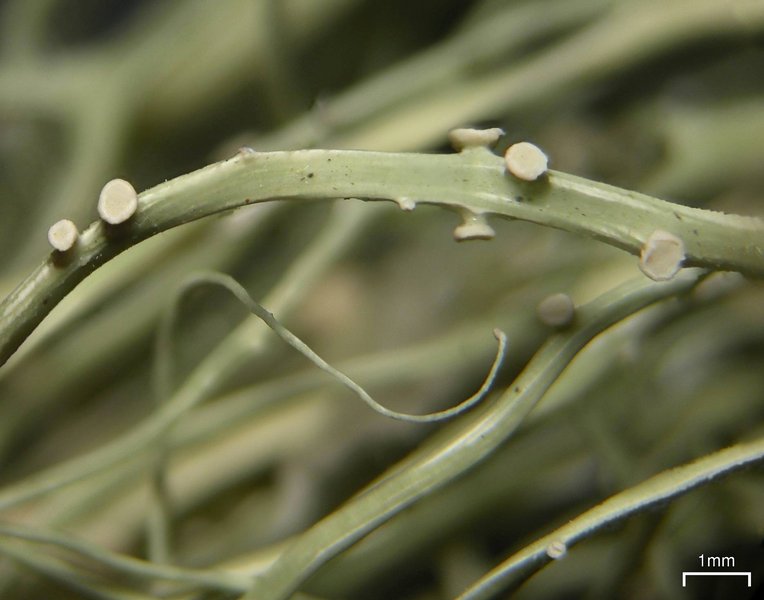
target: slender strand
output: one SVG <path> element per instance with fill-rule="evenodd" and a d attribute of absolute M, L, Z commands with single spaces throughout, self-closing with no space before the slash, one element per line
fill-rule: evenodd
<path fill-rule="evenodd" d="M 250 583 L 248 577 L 220 571 L 212 571 L 200 569 L 188 569 L 165 565 L 160 565 L 122 554 L 112 552 L 101 547 L 68 535 L 36 526 L 32 528 L 16 525 L 0 524 L 0 536 L 56 547 L 72 553 L 80 558 L 85 558 L 123 574 L 143 580 L 152 579 L 184 583 L 207 588 L 233 592 L 245 591 Z M 0 552 L 4 551 L 4 546 L 0 546 Z"/>
<path fill-rule="evenodd" d="M 70 565 L 59 559 L 30 550 L 18 543 L 10 543 L 6 541 L 0 541 L 0 553 L 4 554 L 30 570 L 47 577 L 76 592 L 78 597 L 89 598 L 97 600 L 152 600 L 148 595 L 135 592 L 129 592 L 122 589 L 116 590 L 116 586 L 96 581 L 82 570 Z"/>
<path fill-rule="evenodd" d="M 207 285 L 219 286 L 227 290 L 278 335 L 282 340 L 300 353 L 317 367 L 331 376 L 354 393 L 373 410 L 386 417 L 407 422 L 422 423 L 440 422 L 454 417 L 468 410 L 485 397 L 492 385 L 506 353 L 507 339 L 504 332 L 494 328 L 494 335 L 498 341 L 498 349 L 490 371 L 478 391 L 467 399 L 448 409 L 422 415 L 414 415 L 392 410 L 385 407 L 371 397 L 367 391 L 349 377 L 325 361 L 274 317 L 274 315 L 254 300 L 243 286 L 230 276 L 219 272 L 211 272 L 194 275 L 185 282 L 182 288 L 183 295 L 196 287 Z M 157 379 L 163 381 L 162 387 L 166 389 L 169 384 L 171 368 L 169 362 L 171 353 L 170 342 L 173 321 L 177 315 L 177 302 L 173 306 L 162 326 L 158 346 Z"/>
<path fill-rule="evenodd" d="M 167 435 L 162 435 L 154 441 L 155 455 L 151 463 L 148 488 L 150 499 L 146 524 L 147 554 L 152 562 L 163 564 L 171 563 L 172 511 L 168 477 L 170 447 Z M 171 399 L 173 386 L 172 345 L 172 326 L 176 320 L 180 304 L 187 288 L 182 282 L 160 321 L 155 341 L 153 371 L 152 379 L 155 405 L 158 412 L 164 404 Z"/>

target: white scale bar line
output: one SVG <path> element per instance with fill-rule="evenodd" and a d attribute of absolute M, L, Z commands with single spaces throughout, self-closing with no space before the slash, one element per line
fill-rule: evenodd
<path fill-rule="evenodd" d="M 715 572 L 705 571 L 703 572 L 682 572 L 682 587 L 686 587 L 686 580 L 687 576 L 746 576 L 747 580 L 747 587 L 752 587 L 752 577 L 751 572 Z"/>

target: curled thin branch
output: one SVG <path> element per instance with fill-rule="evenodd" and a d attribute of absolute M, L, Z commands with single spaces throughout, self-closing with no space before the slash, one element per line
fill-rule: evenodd
<path fill-rule="evenodd" d="M 389 409 L 378 402 L 361 386 L 346 375 L 328 363 L 276 319 L 274 315 L 253 299 L 244 287 L 231 276 L 217 272 L 209 272 L 192 275 L 182 286 L 182 294 L 196 287 L 204 285 L 220 286 L 229 292 L 278 335 L 282 340 L 300 353 L 317 367 L 334 378 L 341 384 L 356 394 L 362 401 L 379 414 L 393 419 L 415 423 L 427 423 L 440 422 L 454 417 L 468 410 L 483 399 L 490 390 L 506 354 L 507 342 L 506 334 L 497 328 L 493 332 L 498 342 L 498 350 L 490 370 L 483 383 L 476 393 L 453 407 L 436 412 L 420 415 L 405 413 Z M 159 335 L 156 369 L 159 389 L 164 391 L 169 388 L 172 370 L 171 361 L 171 337 L 172 325 L 177 313 L 177 302 L 164 320 Z"/>

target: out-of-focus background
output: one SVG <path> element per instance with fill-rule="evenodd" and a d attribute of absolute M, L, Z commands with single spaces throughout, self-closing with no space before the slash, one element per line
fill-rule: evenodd
<path fill-rule="evenodd" d="M 764 217 L 764 10 L 758 0 L 171 0 L 4 0 L 0 8 L 0 294 L 9 293 L 48 253 L 47 228 L 68 217 L 82 230 L 96 218 L 97 195 L 106 181 L 120 176 L 141 190 L 233 154 L 243 144 L 259 150 L 322 148 L 448 152 L 447 131 L 456 126 L 502 127 L 498 153 L 515 141 L 530 140 L 549 154 L 551 167 L 685 204 Z M 159 315 L 187 274 L 207 268 L 232 274 L 329 361 L 345 369 L 384 403 L 401 411 L 424 412 L 452 405 L 478 388 L 495 350 L 490 330 L 497 325 L 510 332 L 510 353 L 497 387 L 505 388 L 551 332 L 537 321 L 534 308 L 547 294 L 563 291 L 580 304 L 637 273 L 635 258 L 594 241 L 520 222 L 491 222 L 498 234 L 491 242 L 454 243 L 451 232 L 459 217 L 432 206 L 405 212 L 393 206 L 348 201 L 306 206 L 261 205 L 178 228 L 137 246 L 93 274 L 57 307 L 0 373 L 0 488 L 103 445 L 149 420 L 158 405 L 152 389 L 151 357 Z M 304 590 L 318 597 L 427 600 L 453 597 L 506 556 L 622 488 L 764 430 L 764 287 L 728 274 L 713 278 L 689 307 L 632 322 L 604 345 L 588 347 L 517 436 L 481 467 L 400 515 L 310 579 Z M 388 421 L 359 404 L 270 334 L 259 334 L 259 344 L 213 362 L 210 353 L 236 331 L 246 312 L 221 291 L 199 290 L 184 301 L 174 341 L 175 389 L 200 396 L 200 404 L 172 429 L 169 471 L 174 561 L 183 566 L 258 565 L 414 448 L 435 428 Z M 753 570 L 755 586 L 764 578 L 764 479 L 760 467 L 723 481 L 585 542 L 525 584 L 517 598 L 730 598 L 739 582 L 715 581 L 682 591 L 679 573 L 697 567 L 698 555 L 734 556 L 736 570 Z M 113 551 L 145 557 L 149 453 L 138 448 L 111 470 L 7 511 L 2 521 L 61 530 Z M 89 566 L 81 588 L 28 556 L 60 558 L 52 548 L 0 535 L 0 563 L 2 598 L 75 598 L 153 589 L 146 582 Z M 201 367 L 215 381 L 202 392 L 187 382 Z"/>

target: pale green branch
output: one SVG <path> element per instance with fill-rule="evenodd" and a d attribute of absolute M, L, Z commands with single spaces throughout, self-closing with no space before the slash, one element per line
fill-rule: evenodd
<path fill-rule="evenodd" d="M 575 544 L 588 538 L 601 529 L 621 521 L 661 503 L 681 496 L 720 477 L 741 469 L 754 463 L 764 460 L 764 438 L 719 451 L 689 464 L 663 472 L 610 498 L 512 556 L 494 569 L 459 596 L 459 600 L 486 600 L 512 589 L 554 559 L 559 551 L 566 552 Z"/>
<path fill-rule="evenodd" d="M 0 536 L 57 547 L 73 554 L 79 558 L 85 558 L 126 575 L 138 578 L 143 581 L 150 579 L 156 579 L 183 583 L 231 592 L 245 591 L 249 584 L 249 577 L 219 571 L 208 571 L 200 569 L 188 569 L 166 565 L 160 565 L 121 554 L 114 553 L 90 543 L 59 532 L 44 529 L 38 526 L 32 529 L 21 526 L 0 524 Z M 0 553 L 5 551 L 5 547 L 0 544 Z"/>
<path fill-rule="evenodd" d="M 312 200 L 342 197 L 394 200 L 409 208 L 411 201 L 441 205 L 467 213 L 491 215 L 524 220 L 577 233 L 581 233 L 636 254 L 655 229 L 669 231 L 683 240 L 686 253 L 685 266 L 701 266 L 715 269 L 736 270 L 755 277 L 764 276 L 764 223 L 759 219 L 729 215 L 677 205 L 634 192 L 554 171 L 538 182 L 522 182 L 506 174 L 503 160 L 484 149 L 472 149 L 458 154 L 438 155 L 316 150 L 264 153 L 243 150 L 232 158 L 156 186 L 140 194 L 138 214 L 126 226 L 114 229 L 97 222 L 84 231 L 72 257 L 49 257 L 3 301 L 0 319 L 0 361 L 5 362 L 50 310 L 90 272 L 130 246 L 157 233 L 204 216 L 271 199 Z"/>

